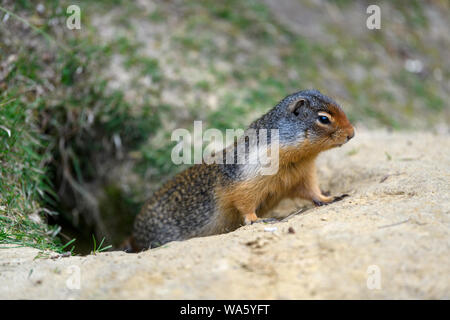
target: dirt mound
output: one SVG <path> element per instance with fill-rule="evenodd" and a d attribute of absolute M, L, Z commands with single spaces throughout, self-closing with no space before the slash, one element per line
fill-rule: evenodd
<path fill-rule="evenodd" d="M 96 299 L 100 298 L 205 299 L 279 299 L 314 298 L 449 298 L 450 250 L 450 183 L 450 138 L 449 134 L 413 133 L 390 133 L 378 132 L 357 132 L 357 137 L 346 146 L 323 154 L 319 160 L 321 187 L 333 194 L 349 193 L 350 197 L 325 207 L 305 208 L 299 213 L 277 223 L 246 226 L 228 234 L 170 243 L 160 248 L 138 254 L 111 252 L 81 257 L 34 259 L 38 254 L 37 250 L 29 248 L 0 248 L 0 298 L 16 298 Z M 296 211 L 302 203 L 286 202 L 277 211 Z"/>

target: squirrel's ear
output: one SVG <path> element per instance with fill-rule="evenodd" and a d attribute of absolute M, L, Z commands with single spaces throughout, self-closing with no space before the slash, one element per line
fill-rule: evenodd
<path fill-rule="evenodd" d="M 307 101 L 305 98 L 301 98 L 293 102 L 289 105 L 288 110 L 293 113 L 297 116 L 300 114 L 301 108 L 307 105 Z"/>

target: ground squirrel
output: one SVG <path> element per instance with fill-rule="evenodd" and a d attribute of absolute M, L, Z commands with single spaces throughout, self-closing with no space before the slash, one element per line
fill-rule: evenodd
<path fill-rule="evenodd" d="M 298 197 L 310 200 L 316 205 L 323 205 L 342 198 L 326 196 L 320 190 L 316 176 L 315 159 L 320 152 L 342 145 L 354 136 L 354 129 L 339 105 L 330 98 L 315 90 L 306 90 L 297 92 L 286 97 L 268 112 L 251 124 L 247 130 L 278 129 L 278 169 L 275 174 L 262 175 L 258 165 L 249 165 L 235 162 L 231 163 L 196 164 L 177 175 L 156 192 L 145 204 L 135 220 L 133 234 L 129 241 L 134 252 L 159 246 L 170 241 L 217 234 L 232 231 L 245 224 L 249 224 L 267 216 L 268 212 L 284 198 L 293 198 Z M 241 139 L 231 146 L 235 153 L 239 144 L 245 144 L 247 156 L 253 151 L 247 139 Z M 273 143 L 269 136 L 267 145 Z"/>

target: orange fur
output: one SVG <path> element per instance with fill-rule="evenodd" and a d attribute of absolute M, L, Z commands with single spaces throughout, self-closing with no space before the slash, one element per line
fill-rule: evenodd
<path fill-rule="evenodd" d="M 330 202 L 332 198 L 323 196 L 319 188 L 316 175 L 315 160 L 319 152 L 325 149 L 317 143 L 313 144 L 306 140 L 299 146 L 280 148 L 280 153 L 279 157 L 280 161 L 279 171 L 274 175 L 262 175 L 246 181 L 238 182 L 232 185 L 218 190 L 218 195 L 220 211 L 227 217 L 224 221 L 236 220 L 236 215 L 240 216 L 241 224 L 243 218 L 245 222 L 254 221 L 256 217 L 255 212 L 260 218 L 280 202 L 283 198 L 290 197 L 301 197 L 310 200 L 315 200 L 325 202 Z"/>
<path fill-rule="evenodd" d="M 344 112 L 338 107 L 332 104 L 328 105 L 328 109 L 333 118 L 337 125 L 337 127 L 348 135 L 353 135 L 354 131 L 354 129 Z"/>

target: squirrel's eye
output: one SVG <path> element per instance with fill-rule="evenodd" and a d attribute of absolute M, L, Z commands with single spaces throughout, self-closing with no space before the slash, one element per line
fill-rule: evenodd
<path fill-rule="evenodd" d="M 329 118 L 325 116 L 320 115 L 319 117 L 318 115 L 318 120 L 323 124 L 329 124 L 330 122 Z"/>

